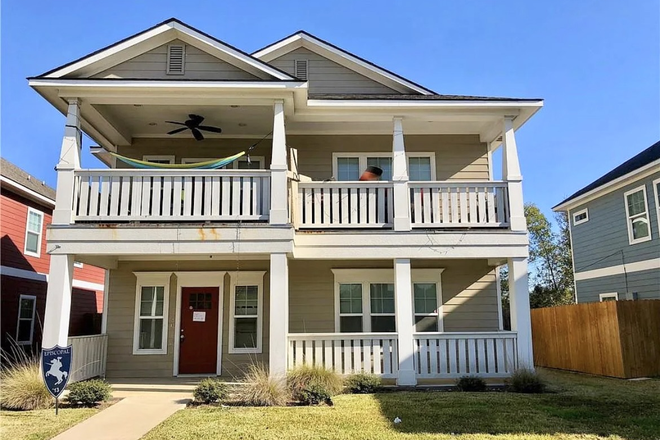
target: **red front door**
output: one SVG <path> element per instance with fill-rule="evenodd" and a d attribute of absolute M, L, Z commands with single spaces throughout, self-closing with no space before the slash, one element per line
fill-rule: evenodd
<path fill-rule="evenodd" d="M 182 287 L 182 299 L 179 362 L 179 374 L 215 374 L 217 370 L 218 320 L 219 287 Z"/>

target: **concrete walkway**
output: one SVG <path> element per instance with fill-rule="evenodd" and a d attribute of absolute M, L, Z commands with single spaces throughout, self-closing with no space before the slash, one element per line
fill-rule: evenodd
<path fill-rule="evenodd" d="M 113 389 L 113 398 L 121 398 L 122 400 L 57 436 L 52 440 L 137 440 L 163 421 L 179 410 L 184 408 L 191 399 L 196 380 L 171 380 L 158 382 L 151 379 L 141 380 L 129 379 L 111 381 Z"/>

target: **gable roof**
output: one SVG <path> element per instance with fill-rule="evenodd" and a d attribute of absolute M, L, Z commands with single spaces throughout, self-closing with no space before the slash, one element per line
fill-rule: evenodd
<path fill-rule="evenodd" d="M 623 177 L 656 161 L 660 161 L 660 140 L 654 144 L 601 177 L 578 191 L 555 206 L 553 210 L 571 201 L 580 197 L 618 179 Z"/>
<path fill-rule="evenodd" d="M 176 38 L 203 49 L 212 54 L 231 59 L 247 71 L 263 78 L 273 80 L 296 81 L 296 78 L 281 70 L 276 68 L 249 54 L 193 27 L 175 18 L 170 18 L 144 31 L 138 33 L 63 65 L 30 79 L 39 78 L 59 79 L 77 72 L 85 71 L 90 76 L 127 60 Z"/>
<path fill-rule="evenodd" d="M 346 67 L 403 93 L 410 93 L 426 95 L 431 95 L 435 92 L 373 63 L 317 37 L 303 30 L 300 30 L 274 43 L 268 45 L 252 53 L 253 56 L 267 62 L 279 57 L 300 47 L 304 47 L 320 54 Z"/>
<path fill-rule="evenodd" d="M 36 178 L 4 158 L 0 158 L 0 175 L 2 178 L 2 182 L 7 184 L 25 196 L 42 203 L 45 202 L 50 206 L 54 206 L 56 193 L 55 189 L 49 186 L 43 181 Z"/>

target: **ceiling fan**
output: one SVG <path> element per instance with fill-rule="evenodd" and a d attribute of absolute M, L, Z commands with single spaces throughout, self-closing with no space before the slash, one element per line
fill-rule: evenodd
<path fill-rule="evenodd" d="M 204 140 L 204 137 L 200 130 L 216 133 L 220 133 L 222 132 L 221 128 L 214 127 L 210 126 L 200 125 L 204 120 L 205 118 L 199 115 L 189 114 L 189 119 L 184 122 L 169 121 L 165 121 L 165 122 L 178 125 L 183 125 L 184 127 L 175 129 L 167 133 L 169 135 L 173 135 L 181 132 L 185 130 L 190 129 L 193 135 L 197 141 Z"/>

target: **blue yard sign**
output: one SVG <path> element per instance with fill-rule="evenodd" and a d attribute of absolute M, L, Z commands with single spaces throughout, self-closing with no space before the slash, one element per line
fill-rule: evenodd
<path fill-rule="evenodd" d="M 65 347 L 56 346 L 52 348 L 42 349 L 41 363 L 43 378 L 45 384 L 49 392 L 57 399 L 63 392 L 68 382 L 71 367 L 72 357 L 72 345 Z"/>

